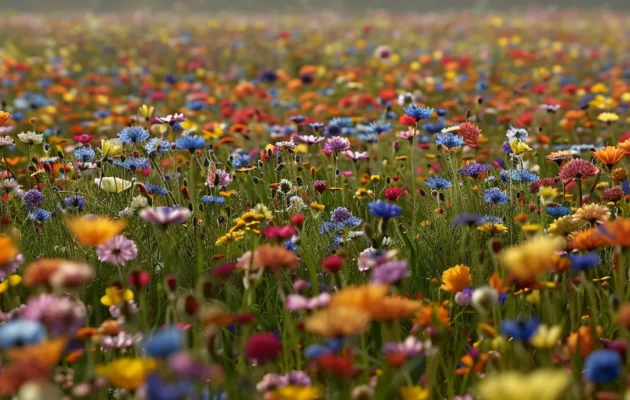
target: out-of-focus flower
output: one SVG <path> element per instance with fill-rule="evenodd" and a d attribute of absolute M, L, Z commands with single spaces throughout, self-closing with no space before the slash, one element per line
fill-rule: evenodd
<path fill-rule="evenodd" d="M 245 357 L 249 360 L 258 363 L 265 363 L 273 360 L 280 356 L 282 352 L 282 344 L 273 333 L 256 333 L 249 337 L 245 346 Z"/>
<path fill-rule="evenodd" d="M 539 348 L 552 348 L 558 345 L 559 341 L 561 338 L 563 329 L 561 325 L 547 326 L 549 325 L 540 324 L 538 328 L 533 337 L 530 338 L 530 342 L 534 347 Z"/>
<path fill-rule="evenodd" d="M 496 375 L 492 375 L 487 377 L 480 382 L 478 386 L 478 394 L 485 400 L 560 400 L 571 383 L 570 375 L 562 370 L 542 369 L 538 369 L 529 374 L 516 371 L 503 372 Z"/>
<path fill-rule="evenodd" d="M 144 221 L 164 226 L 171 224 L 182 224 L 188 220 L 192 214 L 187 208 L 158 207 L 153 208 L 145 208 L 140 212 L 140 216 Z"/>
<path fill-rule="evenodd" d="M 562 249 L 566 242 L 561 238 L 553 236 L 536 236 L 517 246 L 513 246 L 502 252 L 501 259 L 505 266 L 515 275 L 520 279 L 525 280 L 530 280 L 534 278 L 539 274 L 548 270 L 552 267 L 552 257 L 555 252 Z"/>
<path fill-rule="evenodd" d="M 126 226 L 126 221 L 122 220 L 112 220 L 108 217 L 90 216 L 91 215 L 65 219 L 66 225 L 79 242 L 87 246 L 93 247 L 104 243 L 121 232 Z"/>
<path fill-rule="evenodd" d="M 133 183 L 129 181 L 120 178 L 114 177 L 106 177 L 102 178 L 94 178 L 94 182 L 97 188 L 104 191 L 108 193 L 120 193 L 132 187 Z"/>
<path fill-rule="evenodd" d="M 115 387 L 133 391 L 141 387 L 144 383 L 148 375 L 157 368 L 157 362 L 151 359 L 137 358 L 121 358 L 104 365 L 99 365 L 95 367 L 95 373 L 100 376 L 107 378 Z"/>
<path fill-rule="evenodd" d="M 587 381 L 595 383 L 606 383 L 614 381 L 622 373 L 622 361 L 621 356 L 617 352 L 610 350 L 599 350 L 593 352 L 586 358 L 584 366 L 584 376 Z"/>

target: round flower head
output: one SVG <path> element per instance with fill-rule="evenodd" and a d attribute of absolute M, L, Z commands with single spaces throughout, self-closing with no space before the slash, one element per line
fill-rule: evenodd
<path fill-rule="evenodd" d="M 584 177 L 589 177 L 597 175 L 599 173 L 599 169 L 594 165 L 590 162 L 582 159 L 573 159 L 563 166 L 560 170 L 558 177 L 564 181 L 568 181 L 574 179 L 580 179 Z"/>
<path fill-rule="evenodd" d="M 456 133 L 463 138 L 466 145 L 470 147 L 474 148 L 478 146 L 479 139 L 481 132 L 478 126 L 471 122 L 464 122 L 459 125 L 459 129 Z"/>
<path fill-rule="evenodd" d="M 418 121 L 427 119 L 431 117 L 434 111 L 434 109 L 428 107 L 420 106 L 415 104 L 411 104 L 403 109 L 404 113 L 418 122 Z"/>
<path fill-rule="evenodd" d="M 205 148 L 206 143 L 204 138 L 200 136 L 192 135 L 188 135 L 177 138 L 175 141 L 176 149 L 181 149 L 188 150 L 192 154 L 196 150 Z"/>
<path fill-rule="evenodd" d="M 467 164 L 458 171 L 461 175 L 468 176 L 475 178 L 481 174 L 486 172 L 492 167 L 488 164 L 483 164 L 475 162 L 472 162 Z"/>
<path fill-rule="evenodd" d="M 394 284 L 410 276 L 411 274 L 408 268 L 407 261 L 405 260 L 397 260 L 384 263 L 373 269 L 371 279 L 371 283 L 376 284 Z"/>
<path fill-rule="evenodd" d="M 350 143 L 348 139 L 343 137 L 333 137 L 326 140 L 323 147 L 324 150 L 332 152 L 339 152 L 350 148 Z"/>
<path fill-rule="evenodd" d="M 509 196 L 504 192 L 498 188 L 494 187 L 496 188 L 491 188 L 486 190 L 483 195 L 484 201 L 488 203 L 497 204 L 497 205 L 506 204 L 509 200 Z"/>
<path fill-rule="evenodd" d="M 21 141 L 30 145 L 37 144 L 41 144 L 43 141 L 44 135 L 42 134 L 38 134 L 35 132 L 30 131 L 28 132 L 22 132 L 18 134 L 18 137 Z"/>
<path fill-rule="evenodd" d="M 129 127 L 125 127 L 117 135 L 119 139 L 122 144 L 135 143 L 141 143 L 145 141 L 149 138 L 149 132 L 141 126 L 133 126 Z"/>
<path fill-rule="evenodd" d="M 507 130 L 506 135 L 509 141 L 519 140 L 522 141 L 526 140 L 528 137 L 528 132 L 524 129 L 520 128 L 516 128 L 509 126 L 511 127 Z"/>
<path fill-rule="evenodd" d="M 154 208 L 145 208 L 140 212 L 140 216 L 144 221 L 154 223 L 161 225 L 174 224 L 183 224 L 192 214 L 188 209 L 184 208 L 158 207 Z"/>
<path fill-rule="evenodd" d="M 394 204 L 379 200 L 380 201 L 372 202 L 368 203 L 368 208 L 370 213 L 375 216 L 386 220 L 392 218 L 400 216 L 402 213 L 402 208 Z"/>
<path fill-rule="evenodd" d="M 595 383 L 607 383 L 616 380 L 622 371 L 622 361 L 621 356 L 617 352 L 610 350 L 598 350 L 590 354 L 586 359 L 584 367 L 584 377 L 589 381 Z"/>
<path fill-rule="evenodd" d="M 44 196 L 39 190 L 35 189 L 31 189 L 24 193 L 22 197 L 23 202 L 30 208 L 36 207 L 42 204 L 44 200 Z"/>
<path fill-rule="evenodd" d="M 464 145 L 464 139 L 460 136 L 450 132 L 448 133 L 439 133 L 435 141 L 437 145 L 447 147 L 445 148 L 449 149 L 460 147 Z"/>
<path fill-rule="evenodd" d="M 137 254 L 137 248 L 135 242 L 122 235 L 118 235 L 97 246 L 96 252 L 100 261 L 110 263 L 116 265 L 124 266 L 126 262 L 130 261 L 136 258 Z"/>

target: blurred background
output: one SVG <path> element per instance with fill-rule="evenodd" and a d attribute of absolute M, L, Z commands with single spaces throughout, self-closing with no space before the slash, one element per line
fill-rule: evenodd
<path fill-rule="evenodd" d="M 62 11 L 73 10 L 77 11 L 88 10 L 105 12 L 111 11 L 147 9 L 153 11 L 172 11 L 183 12 L 206 11 L 211 12 L 226 11 L 273 12 L 305 12 L 325 9 L 352 12 L 363 12 L 370 9 L 381 9 L 394 12 L 418 12 L 475 9 L 506 9 L 539 6 L 562 8 L 607 8 L 613 10 L 630 9 L 630 0 L 610 0 L 602 2 L 595 2 L 591 0 L 430 0 L 181 0 L 175 2 L 171 0 L 0 0 L 0 9 L 20 11 Z"/>

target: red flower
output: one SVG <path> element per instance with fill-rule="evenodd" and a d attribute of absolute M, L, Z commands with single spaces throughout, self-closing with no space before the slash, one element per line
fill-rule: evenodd
<path fill-rule="evenodd" d="M 272 333 L 257 333 L 250 336 L 245 347 L 245 355 L 246 359 L 259 363 L 263 363 L 274 360 L 282 354 L 282 345 L 276 336 Z"/>
<path fill-rule="evenodd" d="M 575 179 L 579 179 L 583 177 L 588 177 L 597 175 L 600 170 L 596 167 L 591 162 L 581 159 L 573 159 L 563 166 L 560 170 L 558 176 L 564 181 Z"/>
<path fill-rule="evenodd" d="M 236 267 L 236 262 L 231 262 L 229 263 L 225 263 L 217 267 L 212 273 L 215 277 L 220 278 L 225 278 L 229 276 L 234 270 Z"/>
<path fill-rule="evenodd" d="M 78 142 L 83 144 L 87 144 L 88 143 L 92 140 L 93 136 L 84 133 L 82 134 L 73 136 L 73 139 Z"/>
<path fill-rule="evenodd" d="M 360 371 L 353 366 L 353 356 L 351 352 L 346 352 L 346 353 L 339 355 L 329 353 L 321 355 L 315 362 L 316 367 L 318 370 L 335 374 L 343 378 L 351 378 L 357 375 Z"/>
<path fill-rule="evenodd" d="M 337 255 L 333 255 L 322 260 L 322 267 L 324 272 L 327 273 L 336 273 L 340 272 L 343 265 L 343 260 Z"/>
<path fill-rule="evenodd" d="M 415 126 L 416 124 L 416 120 L 412 117 L 409 116 L 405 114 L 404 114 L 399 117 L 399 121 L 402 125 L 411 126 Z"/>
<path fill-rule="evenodd" d="M 287 239 L 291 237 L 296 234 L 296 229 L 291 226 L 285 226 L 281 227 L 273 226 L 267 226 L 262 232 L 264 236 L 270 239 Z"/>
<path fill-rule="evenodd" d="M 128 281 L 129 285 L 137 289 L 144 287 L 148 285 L 150 279 L 150 275 L 148 271 L 135 271 L 129 274 Z"/>
<path fill-rule="evenodd" d="M 397 201 L 400 197 L 408 193 L 407 189 L 396 187 L 390 187 L 385 190 L 385 196 L 389 201 L 393 202 Z"/>
<path fill-rule="evenodd" d="M 292 224 L 297 227 L 299 228 L 303 225 L 305 218 L 304 214 L 299 213 L 299 214 L 294 215 L 291 220 Z"/>
<path fill-rule="evenodd" d="M 481 131 L 474 123 L 469 122 L 465 122 L 460 124 L 458 133 L 464 140 L 467 146 L 475 148 L 477 146 Z"/>

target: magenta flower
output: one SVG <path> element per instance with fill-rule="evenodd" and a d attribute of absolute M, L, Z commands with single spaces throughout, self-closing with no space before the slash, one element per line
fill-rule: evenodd
<path fill-rule="evenodd" d="M 350 148 L 350 143 L 348 139 L 343 137 L 332 137 L 327 139 L 323 146 L 323 150 L 331 152 L 339 152 Z"/>
<path fill-rule="evenodd" d="M 96 250 L 99 261 L 110 263 L 119 266 L 124 266 L 126 262 L 130 261 L 136 258 L 138 252 L 137 247 L 134 241 L 129 239 L 122 235 L 119 235 L 112 238 L 106 242 L 98 246 Z"/>
<path fill-rule="evenodd" d="M 321 137 L 311 135 L 307 135 L 299 136 L 301 135 L 296 135 L 295 134 L 294 139 L 302 143 L 308 144 L 309 145 L 318 143 L 323 141 L 327 138 L 319 136 Z"/>
<path fill-rule="evenodd" d="M 71 337 L 81 328 L 85 325 L 86 311 L 85 306 L 78 301 L 65 297 L 60 297 L 48 294 L 41 294 L 41 295 L 30 297 L 26 304 L 20 311 L 21 317 L 27 319 L 41 322 L 45 326 L 52 335 L 67 335 Z"/>
<path fill-rule="evenodd" d="M 354 152 L 350 150 L 346 150 L 342 151 L 342 154 L 351 160 L 355 161 L 360 160 L 364 160 L 369 158 L 369 156 L 368 152 Z"/>

